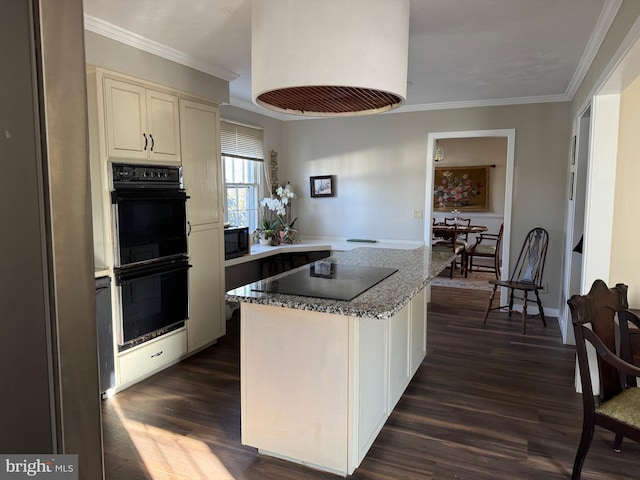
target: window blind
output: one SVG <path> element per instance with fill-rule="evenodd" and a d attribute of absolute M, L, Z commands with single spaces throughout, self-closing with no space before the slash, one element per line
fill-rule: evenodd
<path fill-rule="evenodd" d="M 260 128 L 252 127 L 224 120 L 221 120 L 221 152 L 223 156 L 226 156 L 251 160 L 264 161 L 263 142 L 263 130 Z"/>

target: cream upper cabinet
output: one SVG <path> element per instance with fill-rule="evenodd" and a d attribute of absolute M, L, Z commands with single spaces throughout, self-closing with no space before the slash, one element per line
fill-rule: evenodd
<path fill-rule="evenodd" d="M 222 191 L 221 166 L 219 139 L 219 129 L 218 108 L 210 105 L 180 99 L 180 118 L 182 137 L 182 161 L 185 190 L 189 196 L 188 207 L 188 219 L 191 225 L 212 224 L 219 224 L 222 219 L 221 197 Z"/>
<path fill-rule="evenodd" d="M 104 81 L 106 144 L 108 158 L 154 161 L 160 163 L 180 164 L 180 134 L 178 97 L 173 95 L 145 88 L 142 86 L 106 77 Z"/>

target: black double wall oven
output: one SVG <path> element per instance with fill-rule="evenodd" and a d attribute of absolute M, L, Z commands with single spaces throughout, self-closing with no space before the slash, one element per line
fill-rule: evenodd
<path fill-rule="evenodd" d="M 112 164 L 112 198 L 116 252 L 115 257 L 115 278 L 119 296 L 121 318 L 118 344 L 121 351 L 162 334 L 182 327 L 188 318 L 188 283 L 187 218 L 186 207 L 187 195 L 183 187 L 181 167 L 116 164 Z"/>

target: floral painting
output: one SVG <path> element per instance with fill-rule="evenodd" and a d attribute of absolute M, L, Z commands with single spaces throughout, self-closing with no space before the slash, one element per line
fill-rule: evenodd
<path fill-rule="evenodd" d="M 477 167 L 436 167 L 434 182 L 434 202 L 433 207 L 435 211 L 448 211 L 454 208 L 461 211 L 489 211 L 489 166 L 479 166 Z"/>

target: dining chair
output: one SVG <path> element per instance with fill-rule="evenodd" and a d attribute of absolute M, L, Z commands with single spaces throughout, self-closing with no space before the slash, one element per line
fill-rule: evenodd
<path fill-rule="evenodd" d="M 464 218 L 456 217 L 458 218 L 450 217 L 446 217 L 442 220 L 444 224 L 450 226 L 456 225 L 466 227 L 470 227 L 471 223 L 471 218 Z M 458 239 L 465 242 L 468 242 L 468 231 L 458 234 Z"/>
<path fill-rule="evenodd" d="M 624 436 L 640 443 L 640 390 L 637 386 L 636 377 L 640 376 L 640 368 L 633 364 L 628 322 L 632 323 L 635 330 L 640 327 L 640 318 L 627 310 L 627 285 L 619 284 L 609 289 L 603 280 L 595 280 L 589 293 L 583 296 L 573 295 L 568 301 L 572 317 L 582 392 L 583 410 L 582 432 L 572 471 L 572 480 L 579 480 L 584 462 L 593 438 L 596 424 L 616 434 L 613 443 L 613 450 L 619 453 Z M 588 343 L 594 347 L 597 357 L 590 362 L 587 347 Z M 599 393 L 595 398 L 592 378 L 600 378 Z M 616 349 L 616 336 L 620 347 Z"/>
<path fill-rule="evenodd" d="M 453 278 L 453 273 L 459 265 L 462 274 L 466 260 L 465 254 L 467 246 L 468 230 L 458 231 L 458 227 L 469 227 L 471 219 L 458 218 L 458 219 L 444 217 L 442 224 L 449 227 L 453 227 L 450 232 L 444 238 L 436 240 L 433 245 L 433 250 L 449 251 L 453 251 L 456 255 L 450 266 L 450 278 Z"/>
<path fill-rule="evenodd" d="M 491 310 L 508 309 L 509 317 L 514 311 L 514 298 L 522 300 L 522 334 L 526 333 L 528 298 L 528 293 L 533 292 L 536 298 L 538 309 L 543 325 L 546 326 L 546 321 L 542 304 L 538 292 L 543 288 L 542 279 L 548 244 L 548 232 L 539 226 L 528 232 L 509 280 L 489 280 L 493 287 L 484 316 L 483 322 L 485 324 Z M 508 287 L 509 304 L 504 306 L 492 307 L 497 287 Z M 515 297 L 515 291 L 522 292 L 522 297 Z"/>
<path fill-rule="evenodd" d="M 493 272 L 498 280 L 501 274 L 500 259 L 504 224 L 502 224 L 497 234 L 485 233 L 479 234 L 476 238 L 476 243 L 467 247 L 466 254 L 467 259 L 465 269 L 465 277 L 468 277 L 468 272 L 472 272 L 475 266 L 475 271 L 482 272 Z M 491 264 L 483 263 L 474 263 L 474 258 L 478 257 L 484 259 L 490 259 Z"/>
<path fill-rule="evenodd" d="M 444 224 L 444 222 L 439 220 L 434 217 L 432 219 L 432 226 L 436 227 L 439 226 L 443 226 Z M 443 237 L 439 236 L 434 232 L 432 232 L 433 237 L 431 238 L 435 241 L 436 240 L 441 240 L 442 238 Z"/>

